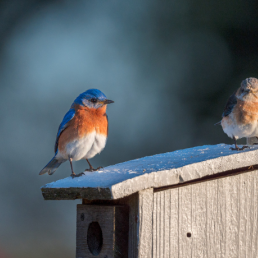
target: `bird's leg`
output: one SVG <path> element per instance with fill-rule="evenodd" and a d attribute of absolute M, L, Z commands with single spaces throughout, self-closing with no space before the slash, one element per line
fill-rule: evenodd
<path fill-rule="evenodd" d="M 237 144 L 237 142 L 235 136 L 233 136 L 233 139 L 235 144 L 235 148 L 230 147 L 231 150 L 237 150 L 238 151 L 246 149 L 244 148 L 249 148 L 249 146 L 242 146 L 242 148 L 239 148 Z"/>
<path fill-rule="evenodd" d="M 77 177 L 79 177 L 83 175 L 84 173 L 83 172 L 79 174 L 75 174 L 73 170 L 72 160 L 69 156 L 69 160 L 72 172 L 71 176 L 72 178 Z"/>
<path fill-rule="evenodd" d="M 76 177 L 76 175 L 73 170 L 72 160 L 69 156 L 69 160 L 71 168 L 72 173 L 71 175 L 72 179 L 75 175 Z"/>
<path fill-rule="evenodd" d="M 88 159 L 85 160 L 88 162 L 90 168 L 89 169 L 85 169 L 85 171 L 91 172 L 96 171 L 104 167 L 99 167 L 96 169 L 94 169 L 92 165 L 90 163 Z"/>

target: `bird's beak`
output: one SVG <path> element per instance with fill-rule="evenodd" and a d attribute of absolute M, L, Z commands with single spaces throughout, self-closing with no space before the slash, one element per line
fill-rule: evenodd
<path fill-rule="evenodd" d="M 103 104 L 109 104 L 114 103 L 114 101 L 106 99 L 107 100 L 102 101 Z"/>

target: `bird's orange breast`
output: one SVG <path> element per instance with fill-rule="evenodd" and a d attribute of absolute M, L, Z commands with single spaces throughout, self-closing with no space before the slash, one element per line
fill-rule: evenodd
<path fill-rule="evenodd" d="M 237 102 L 237 103 L 233 111 L 234 114 L 236 119 L 236 122 L 243 125 L 252 123 L 253 121 L 257 121 L 258 119 L 258 102 L 242 101 L 238 99 Z"/>
<path fill-rule="evenodd" d="M 102 135 L 107 136 L 108 132 L 108 122 L 106 112 L 106 106 L 97 109 L 85 107 L 79 105 L 75 105 L 73 108 L 75 109 L 75 114 L 72 120 L 68 122 L 67 127 L 60 136 L 58 143 L 58 149 L 62 152 L 65 148 L 66 144 L 73 141 L 84 137 L 88 134 L 95 132 Z"/>

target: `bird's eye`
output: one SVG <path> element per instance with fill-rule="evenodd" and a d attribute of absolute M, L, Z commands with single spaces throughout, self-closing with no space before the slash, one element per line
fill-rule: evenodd
<path fill-rule="evenodd" d="M 245 91 L 242 87 L 241 92 L 243 93 Z"/>
<path fill-rule="evenodd" d="M 91 101 L 92 103 L 96 103 L 97 101 L 97 99 L 96 98 L 92 98 Z"/>

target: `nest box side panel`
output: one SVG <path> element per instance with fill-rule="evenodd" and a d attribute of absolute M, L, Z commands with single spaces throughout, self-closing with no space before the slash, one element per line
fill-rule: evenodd
<path fill-rule="evenodd" d="M 138 217 L 138 221 L 139 227 L 138 225 L 139 234 L 138 232 L 139 237 L 138 250 L 138 258 L 150 258 L 154 257 L 152 254 L 153 245 L 152 241 L 153 223 L 153 199 L 154 195 L 153 192 L 153 188 L 143 190 L 139 192 L 139 206 Z"/>
<path fill-rule="evenodd" d="M 77 216 L 76 249 L 76 258 L 95 258 L 99 257 L 104 258 L 127 258 L 128 254 L 129 210 L 127 206 L 123 206 L 117 205 L 118 206 L 90 205 L 77 205 Z"/>
<path fill-rule="evenodd" d="M 153 257 L 167 258 L 204 257 L 237 257 L 241 258 L 250 257 L 257 257 L 258 249 L 257 241 L 258 237 L 258 170 L 252 171 L 191 184 L 184 185 L 180 187 L 156 191 L 154 193 L 153 228 Z"/>

